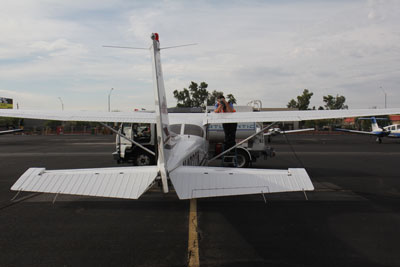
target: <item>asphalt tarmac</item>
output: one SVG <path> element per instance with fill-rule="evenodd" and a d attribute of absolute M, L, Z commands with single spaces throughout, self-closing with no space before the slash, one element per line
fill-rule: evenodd
<path fill-rule="evenodd" d="M 305 167 L 317 190 L 307 193 L 308 201 L 302 192 L 266 195 L 266 203 L 262 195 L 215 198 L 197 200 L 199 259 L 201 266 L 400 266 L 400 140 L 386 139 L 378 145 L 372 137 L 349 135 L 295 135 L 274 137 L 271 144 L 276 149 L 276 157 L 259 161 L 252 167 L 261 168 L 276 168 Z M 173 192 L 165 195 L 156 186 L 138 200 L 125 200 L 71 196 L 59 196 L 53 205 L 54 195 L 48 194 L 37 195 L 20 202 L 9 202 L 15 194 L 9 188 L 28 167 L 44 167 L 51 169 L 110 167 L 118 166 L 110 154 L 114 151 L 114 136 L 33 136 L 5 135 L 0 137 L 0 266 L 188 266 L 188 239 L 189 201 L 180 201 Z M 17 197 L 30 196 L 28 192 Z"/>

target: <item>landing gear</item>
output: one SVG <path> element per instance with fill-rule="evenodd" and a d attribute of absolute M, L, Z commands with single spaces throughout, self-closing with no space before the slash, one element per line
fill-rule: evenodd
<path fill-rule="evenodd" d="M 382 143 L 382 139 L 379 137 L 377 137 L 376 139 L 376 143 L 377 141 L 380 145 Z"/>

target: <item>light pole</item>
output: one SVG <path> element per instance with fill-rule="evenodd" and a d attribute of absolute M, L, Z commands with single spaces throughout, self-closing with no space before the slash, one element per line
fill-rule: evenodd
<path fill-rule="evenodd" d="M 383 89 L 381 85 L 380 88 L 384 94 L 385 98 L 385 110 L 387 107 L 387 95 L 385 91 Z"/>
<path fill-rule="evenodd" d="M 111 88 L 111 89 L 108 95 L 108 112 L 110 112 L 110 98 L 111 94 L 114 89 L 115 88 Z"/>
<path fill-rule="evenodd" d="M 59 101 L 60 100 L 62 108 L 62 111 L 64 111 L 64 105 L 62 100 L 61 97 L 58 97 Z"/>

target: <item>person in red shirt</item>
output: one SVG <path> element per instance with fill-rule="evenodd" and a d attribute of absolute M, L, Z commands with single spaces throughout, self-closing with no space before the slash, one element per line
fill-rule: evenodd
<path fill-rule="evenodd" d="M 223 126 L 225 136 L 224 145 L 224 149 L 226 150 L 232 147 L 236 144 L 236 135 L 237 123 L 224 123 Z M 214 112 L 218 113 L 235 112 L 237 111 L 233 108 L 233 104 L 226 101 L 223 95 L 219 95 L 217 98 L 217 102 L 215 106 L 216 108 Z"/>

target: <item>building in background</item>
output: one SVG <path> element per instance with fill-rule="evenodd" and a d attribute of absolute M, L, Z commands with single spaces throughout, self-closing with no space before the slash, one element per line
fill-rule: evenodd
<path fill-rule="evenodd" d="M 400 124 L 400 115 L 389 115 L 389 118 L 392 124 Z"/>

